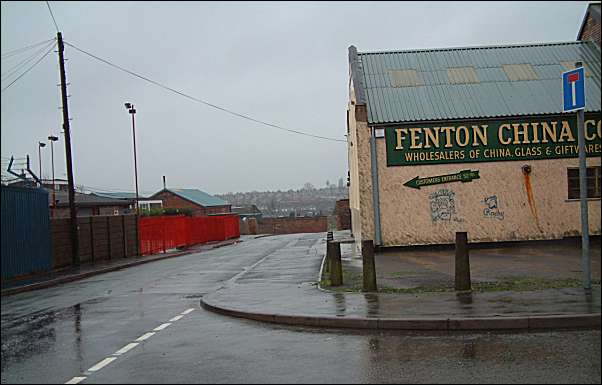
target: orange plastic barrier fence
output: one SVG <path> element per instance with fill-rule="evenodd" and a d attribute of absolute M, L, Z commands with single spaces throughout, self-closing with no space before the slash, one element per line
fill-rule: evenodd
<path fill-rule="evenodd" d="M 240 236 L 239 219 L 238 215 L 226 215 L 222 216 L 193 217 L 183 216 L 166 216 L 144 217 L 139 219 L 139 233 L 140 251 L 141 255 L 153 254 L 175 248 L 216 241 L 222 241 Z"/>

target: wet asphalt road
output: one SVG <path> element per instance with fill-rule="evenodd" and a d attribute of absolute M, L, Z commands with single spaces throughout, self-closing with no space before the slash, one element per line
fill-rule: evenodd
<path fill-rule="evenodd" d="M 324 234 L 301 234 L 247 240 L 239 244 L 205 252 L 147 264 L 47 289 L 2 298 L 2 344 L 1 383 L 63 383 L 88 371 L 94 366 L 104 366 L 87 375 L 83 383 L 321 383 L 345 382 L 396 383 L 413 382 L 481 383 L 486 382 L 509 383 L 531 382 L 546 383 L 600 383 L 600 331 L 553 332 L 533 334 L 494 334 L 422 335 L 397 332 L 343 331 L 285 327 L 226 317 L 207 312 L 199 307 L 199 298 L 269 255 L 287 246 L 303 244 L 308 248 Z M 128 345 L 131 349 L 106 365 L 98 365 Z M 303 257 L 297 246 L 291 257 Z M 144 341 L 135 342 L 140 336 L 148 336 Z"/>

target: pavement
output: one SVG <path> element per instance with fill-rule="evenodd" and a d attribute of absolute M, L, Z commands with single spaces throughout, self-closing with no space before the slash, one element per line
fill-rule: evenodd
<path fill-rule="evenodd" d="M 465 330 L 535 330 L 561 328 L 600 328 L 600 311 L 601 307 L 600 284 L 594 285 L 591 294 L 586 294 L 580 287 L 562 287 L 536 290 L 479 292 L 458 295 L 452 291 L 432 292 L 417 291 L 410 294 L 390 293 L 354 293 L 325 290 L 318 286 L 320 270 L 326 247 L 325 234 L 317 237 L 296 240 L 266 257 L 228 281 L 216 292 L 203 296 L 200 303 L 204 308 L 221 314 L 267 322 L 301 326 L 367 329 L 425 330 L 450 331 Z M 485 268 L 480 265 L 477 281 L 486 279 Z M 348 248 L 343 254 L 349 257 L 354 245 L 342 245 Z M 532 265 L 537 269 L 542 258 Z M 489 267 L 497 268 L 498 264 L 490 262 Z M 343 232 L 334 236 L 343 237 L 347 237 Z M 599 257 L 596 272 L 599 278 Z M 448 278 L 443 272 L 438 273 Z"/>
<path fill-rule="evenodd" d="M 321 328 L 281 325 L 224 316 L 200 309 L 198 300 L 231 283 L 261 283 L 267 273 L 281 284 L 296 276 L 303 288 L 315 287 L 320 261 L 316 256 L 323 244 L 324 234 L 293 234 L 249 239 L 232 245 L 139 265 L 37 290 L 3 297 L 1 303 L 1 383 L 8 383 L 388 383 L 600 383 L 600 330 L 541 330 L 532 333 L 450 332 Z M 295 271 L 297 259 L 307 259 L 308 268 L 299 272 Z M 285 259 L 284 269 L 278 273 L 280 259 Z M 296 310 L 302 313 L 304 303 L 301 299 Z"/>
<path fill-rule="evenodd" d="M 196 245 L 183 249 L 177 249 L 169 250 L 165 253 L 142 256 L 137 256 L 105 261 L 101 261 L 94 263 L 88 263 L 76 268 L 66 268 L 22 278 L 2 282 L 1 293 L 2 297 L 30 291 L 37 290 L 79 280 L 97 275 L 119 270 L 143 264 L 177 257 L 210 250 L 221 247 L 231 245 L 249 238 L 248 236 L 242 236 L 241 238 Z"/>

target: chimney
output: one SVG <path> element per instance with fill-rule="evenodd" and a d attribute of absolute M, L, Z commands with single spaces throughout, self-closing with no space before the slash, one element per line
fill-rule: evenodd
<path fill-rule="evenodd" d="M 163 188 L 165 191 L 166 187 L 166 178 L 167 177 L 163 176 Z"/>

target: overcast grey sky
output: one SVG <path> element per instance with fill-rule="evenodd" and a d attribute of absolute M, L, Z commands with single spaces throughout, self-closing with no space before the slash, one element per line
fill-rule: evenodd
<path fill-rule="evenodd" d="M 102 58 L 178 90 L 220 106 L 285 127 L 322 136 L 345 139 L 348 73 L 347 48 L 352 44 L 362 51 L 434 48 L 532 42 L 574 41 L 589 2 L 337 2 L 333 3 L 289 2 L 50 2 L 51 7 L 65 40 Z M 69 101 L 75 184 L 89 187 L 123 191 L 134 191 L 131 121 L 122 103 L 129 101 L 135 103 L 140 190 L 149 194 L 162 188 L 161 176 L 166 174 L 168 186 L 196 188 L 212 193 L 300 188 L 306 181 L 322 187 L 328 179 L 334 183 L 347 173 L 346 143 L 321 140 L 293 134 L 241 119 L 184 98 L 103 64 L 66 46 Z M 37 172 L 37 142 L 52 133 L 61 137 L 55 149 L 56 176 L 65 178 L 64 143 L 60 128 L 62 123 L 57 53 L 52 53 L 1 95 L 1 152 L 4 168 L 6 157 L 31 155 Z M 2 53 L 55 37 L 56 31 L 45 2 L 1 2 L 1 37 Z M 2 89 L 17 76 L 4 78 L 10 68 L 34 53 L 36 49 L 2 59 Z M 50 152 L 47 146 L 43 154 L 44 177 L 49 174 Z"/>

